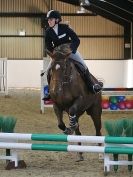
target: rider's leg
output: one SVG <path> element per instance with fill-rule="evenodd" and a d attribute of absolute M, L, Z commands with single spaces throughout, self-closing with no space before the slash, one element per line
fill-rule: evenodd
<path fill-rule="evenodd" d="M 72 53 L 70 56 L 70 58 L 74 60 L 82 65 L 80 68 L 79 66 L 79 71 L 80 69 L 82 73 L 83 71 L 83 67 L 84 67 L 84 73 L 83 73 L 84 79 L 87 83 L 87 85 L 90 91 L 94 93 L 97 93 L 101 91 L 102 89 L 101 85 L 99 85 L 99 83 L 92 82 L 94 81 L 91 79 L 91 76 L 87 66 L 86 65 L 82 57 L 78 51 L 74 54 Z"/>

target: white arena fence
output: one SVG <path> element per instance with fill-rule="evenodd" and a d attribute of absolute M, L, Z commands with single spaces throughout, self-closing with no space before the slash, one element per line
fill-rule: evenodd
<path fill-rule="evenodd" d="M 41 113 L 44 113 L 44 109 L 46 109 L 43 107 L 52 107 L 52 105 L 44 105 L 44 99 L 43 101 L 44 95 L 44 88 L 47 84 L 48 86 L 47 79 L 47 69 L 51 59 L 49 57 L 43 58 L 43 71 L 42 69 L 40 73 L 41 77 L 41 102 L 40 100 L 41 106 L 41 111 L 40 109 Z"/>
<path fill-rule="evenodd" d="M 0 58 L 0 94 L 8 95 L 8 91 L 7 80 L 7 58 Z"/>

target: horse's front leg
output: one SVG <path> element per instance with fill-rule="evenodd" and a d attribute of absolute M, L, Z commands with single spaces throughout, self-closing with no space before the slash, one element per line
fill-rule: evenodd
<path fill-rule="evenodd" d="M 68 112 L 69 116 L 69 124 L 71 131 L 72 129 L 73 134 L 74 132 L 78 127 L 79 126 L 78 123 L 78 115 L 77 117 L 78 111 L 78 106 L 79 102 L 77 99 L 71 107 L 70 107 Z"/>
<path fill-rule="evenodd" d="M 58 122 L 58 127 L 62 130 L 64 134 L 72 134 L 72 133 L 71 129 L 66 127 L 65 123 L 63 121 L 63 110 L 60 108 L 55 104 L 53 105 L 54 111 L 55 112 Z"/>
<path fill-rule="evenodd" d="M 80 106 L 78 106 L 81 102 L 79 98 L 78 100 L 76 100 L 74 104 L 69 108 L 69 120 L 70 124 L 69 122 L 70 128 L 72 131 L 73 133 L 75 131 L 76 136 L 77 135 L 81 135 L 81 132 L 80 132 L 78 120 L 79 120 L 78 111 L 81 112 L 79 111 L 83 112 L 77 108 Z M 77 162 L 82 161 L 84 160 L 83 155 L 83 153 L 82 152 L 78 152 L 78 158 Z M 81 142 L 78 142 L 78 145 L 81 145 Z"/>

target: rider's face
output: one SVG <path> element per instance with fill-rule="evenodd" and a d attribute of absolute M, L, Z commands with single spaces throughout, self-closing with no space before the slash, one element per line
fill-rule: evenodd
<path fill-rule="evenodd" d="M 48 21 L 48 23 L 50 27 L 54 27 L 55 23 L 56 23 L 56 19 L 54 18 L 49 18 Z"/>

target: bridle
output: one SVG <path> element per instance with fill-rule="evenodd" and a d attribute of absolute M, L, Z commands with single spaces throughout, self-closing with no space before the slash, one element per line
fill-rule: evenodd
<path fill-rule="evenodd" d="M 52 74 L 54 72 L 55 68 L 55 67 L 58 63 L 62 72 L 61 86 L 62 85 L 70 84 L 72 77 L 72 69 L 71 64 L 70 66 L 71 61 L 69 61 L 69 57 L 67 56 L 68 57 L 58 60 L 54 60 L 52 64 L 52 70 L 51 68 Z M 58 81 L 61 79 L 59 78 L 60 79 L 55 78 L 57 79 L 54 78 L 50 78 L 54 81 Z"/>

